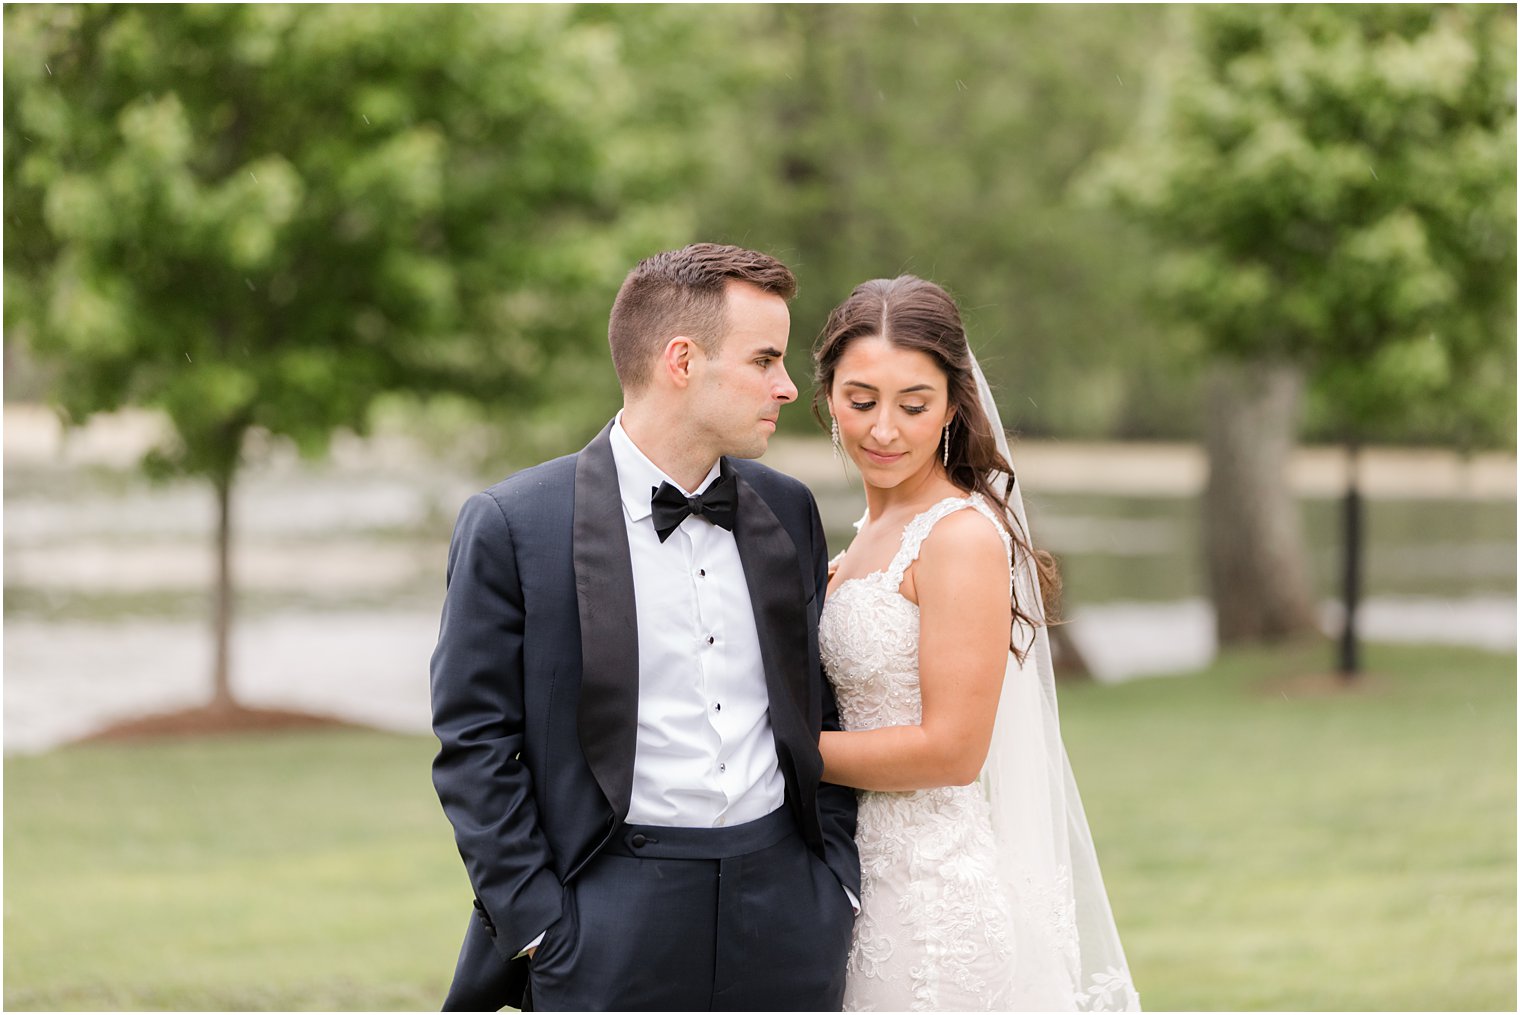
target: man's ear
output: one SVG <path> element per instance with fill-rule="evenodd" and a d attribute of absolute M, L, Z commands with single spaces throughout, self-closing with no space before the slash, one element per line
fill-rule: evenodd
<path fill-rule="evenodd" d="M 690 338 L 678 335 L 670 340 L 662 351 L 658 366 L 676 388 L 685 388 L 691 383 L 692 367 L 698 352 L 695 342 Z"/>

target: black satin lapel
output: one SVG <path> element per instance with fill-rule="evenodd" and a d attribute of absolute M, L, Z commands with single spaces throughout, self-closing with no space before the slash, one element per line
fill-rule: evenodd
<path fill-rule="evenodd" d="M 766 677 L 773 730 L 784 739 L 800 737 L 812 740 L 807 731 L 808 671 L 807 589 L 803 583 L 797 547 L 762 497 L 741 476 L 737 477 L 738 509 L 734 533 L 751 600 Z"/>
<path fill-rule="evenodd" d="M 576 465 L 573 534 L 573 559 L 581 637 L 582 672 L 578 710 L 578 725 L 583 753 L 604 795 L 619 818 L 625 818 L 630 807 L 638 712 L 638 667 L 637 616 L 630 554 L 621 496 L 609 438 L 611 423 L 579 454 Z"/>

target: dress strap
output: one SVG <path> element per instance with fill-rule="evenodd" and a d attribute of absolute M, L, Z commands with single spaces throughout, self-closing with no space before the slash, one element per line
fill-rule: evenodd
<path fill-rule="evenodd" d="M 886 571 L 886 580 L 890 588 L 897 588 L 901 583 L 907 569 L 918 558 L 923 543 L 936 523 L 943 518 L 963 508 L 974 508 L 991 522 L 1003 542 L 1010 566 L 1010 583 L 1012 582 L 1013 548 L 1009 534 L 980 494 L 973 494 L 967 497 L 946 498 L 917 515 L 905 526 L 899 548 Z"/>

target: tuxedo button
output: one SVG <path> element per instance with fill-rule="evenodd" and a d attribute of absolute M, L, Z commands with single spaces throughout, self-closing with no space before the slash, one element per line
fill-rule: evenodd
<path fill-rule="evenodd" d="M 646 845 L 648 839 L 641 833 L 635 833 L 630 840 L 630 844 L 635 848 L 641 848 Z"/>
<path fill-rule="evenodd" d="M 709 636 L 706 640 L 706 644 L 710 645 L 714 644 L 715 640 L 714 636 Z"/>

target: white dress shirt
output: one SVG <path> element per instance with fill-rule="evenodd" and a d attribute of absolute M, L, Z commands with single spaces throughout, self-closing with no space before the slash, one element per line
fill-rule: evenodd
<path fill-rule="evenodd" d="M 785 792 L 768 715 L 768 694 L 750 596 L 733 533 L 699 517 L 689 516 L 661 544 L 651 519 L 652 491 L 666 481 L 688 496 L 703 492 L 721 473 L 716 463 L 695 491 L 686 491 L 643 455 L 622 427 L 620 412 L 609 434 L 628 534 L 637 612 L 639 671 L 638 720 L 629 823 L 689 827 L 718 827 L 755 820 L 784 805 Z"/>
<path fill-rule="evenodd" d="M 621 426 L 621 411 L 611 427 L 610 442 L 624 509 L 635 593 L 639 658 L 639 686 L 636 749 L 628 823 L 684 827 L 721 827 L 758 819 L 785 805 L 785 792 L 768 715 L 768 694 L 750 597 L 733 533 L 701 518 L 689 516 L 661 544 L 652 522 L 652 493 L 664 481 L 690 496 L 703 492 L 721 473 L 716 463 L 695 491 L 687 491 L 646 458 Z M 540 933 L 517 954 L 523 955 L 540 944 L 546 933 Z M 861 909 L 855 894 L 843 888 L 857 915 Z"/>

